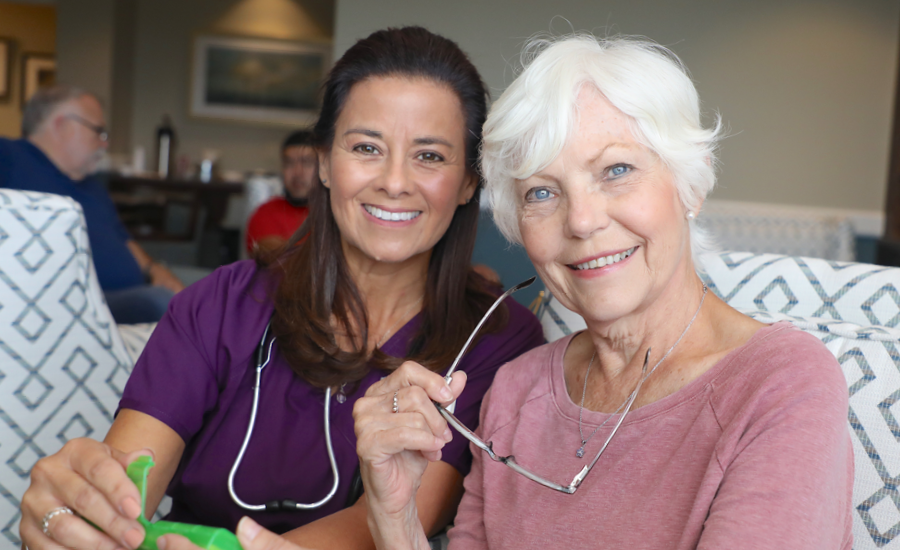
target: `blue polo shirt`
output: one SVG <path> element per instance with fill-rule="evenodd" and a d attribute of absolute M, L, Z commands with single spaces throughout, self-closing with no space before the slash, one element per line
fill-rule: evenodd
<path fill-rule="evenodd" d="M 132 238 L 120 220 L 115 206 L 104 187 L 97 179 L 92 177 L 76 182 L 60 171 L 52 161 L 38 148 L 26 140 L 12 140 L 0 138 L 0 188 L 6 188 L 57 194 L 70 197 L 77 201 L 83 209 L 94 262 L 101 287 L 104 291 L 119 290 L 145 284 L 144 277 L 138 264 L 126 243 Z"/>

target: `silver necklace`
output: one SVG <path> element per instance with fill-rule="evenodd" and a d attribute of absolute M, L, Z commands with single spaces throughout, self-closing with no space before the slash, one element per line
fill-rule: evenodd
<path fill-rule="evenodd" d="M 586 395 L 587 380 L 596 355 L 596 349 L 591 358 L 585 377 L 582 398 L 579 413 L 579 432 L 581 440 L 581 445 L 576 452 L 577 458 L 582 458 L 584 454 L 586 445 L 593 437 L 613 416 L 617 415 L 628 402 L 637 389 L 627 396 L 624 402 L 585 439 L 583 432 L 583 414 Z M 639 384 L 644 382 L 660 365 L 669 355 L 681 341 L 696 319 L 704 302 L 708 289 L 704 283 L 700 303 L 695 313 L 677 340 L 647 374 L 643 378 Z"/>

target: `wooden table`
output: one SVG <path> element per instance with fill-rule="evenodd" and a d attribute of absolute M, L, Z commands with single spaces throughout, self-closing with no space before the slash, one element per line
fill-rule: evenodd
<path fill-rule="evenodd" d="M 229 200 L 232 196 L 244 194 L 244 183 L 214 181 L 207 183 L 196 180 L 185 180 L 159 179 L 147 177 L 129 177 L 114 175 L 108 179 L 108 189 L 123 222 L 137 241 L 199 241 L 198 264 L 213 267 L 220 265 L 221 261 L 217 259 L 204 258 L 204 250 L 217 251 L 221 243 L 222 223 L 227 212 Z M 177 206 L 188 211 L 187 223 L 176 232 L 168 226 L 172 210 Z"/>

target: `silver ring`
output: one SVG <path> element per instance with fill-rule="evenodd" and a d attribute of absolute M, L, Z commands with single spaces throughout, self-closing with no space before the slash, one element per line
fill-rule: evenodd
<path fill-rule="evenodd" d="M 393 400 L 392 413 L 399 413 L 399 403 L 398 398 L 399 390 L 396 390 L 393 396 Z"/>
<path fill-rule="evenodd" d="M 53 509 L 46 513 L 42 521 L 42 530 L 45 535 L 50 536 L 49 527 L 49 521 L 58 515 L 63 514 L 75 515 L 74 513 L 70 508 L 66 506 L 62 506 Z"/>

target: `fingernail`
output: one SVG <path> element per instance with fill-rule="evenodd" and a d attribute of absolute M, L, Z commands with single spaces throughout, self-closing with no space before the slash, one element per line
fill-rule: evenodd
<path fill-rule="evenodd" d="M 144 534 L 142 529 L 137 528 L 133 528 L 124 533 L 123 539 L 126 544 L 129 548 L 134 549 L 138 548 L 142 542 L 144 538 Z"/>
<path fill-rule="evenodd" d="M 167 537 L 164 536 L 157 539 L 156 543 L 159 550 L 165 550 L 167 546 Z"/>
<path fill-rule="evenodd" d="M 452 438 L 452 433 L 449 426 L 447 426 L 443 434 L 444 440 L 449 442 Z"/>
<path fill-rule="evenodd" d="M 260 525 L 245 515 L 239 522 L 237 531 L 242 538 L 249 542 L 254 540 L 262 529 Z"/>
<path fill-rule="evenodd" d="M 452 392 L 448 386 L 443 386 L 445 387 L 442 387 L 439 393 L 441 398 L 445 400 L 446 401 L 452 400 L 453 396 Z"/>
<path fill-rule="evenodd" d="M 123 500 L 121 506 L 121 510 L 124 515 L 130 519 L 135 519 L 139 517 L 141 513 L 141 507 L 138 501 L 132 497 L 128 497 Z"/>

